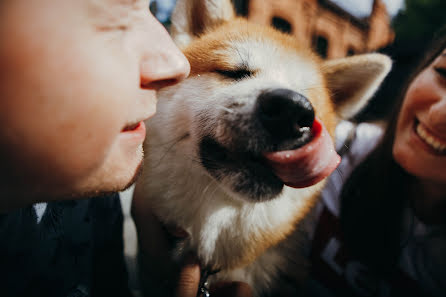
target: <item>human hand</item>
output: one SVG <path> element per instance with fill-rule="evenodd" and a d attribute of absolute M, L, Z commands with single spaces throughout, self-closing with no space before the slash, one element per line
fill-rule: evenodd
<path fill-rule="evenodd" d="M 193 255 L 189 255 L 186 259 L 180 271 L 176 290 L 175 291 L 176 297 L 196 297 L 199 288 L 200 276 L 200 266 L 197 260 Z M 210 293 L 211 297 L 225 297 L 229 296 L 238 297 L 249 297 L 253 296 L 251 287 L 247 284 L 242 282 L 221 282 L 214 285 L 210 288 Z"/>

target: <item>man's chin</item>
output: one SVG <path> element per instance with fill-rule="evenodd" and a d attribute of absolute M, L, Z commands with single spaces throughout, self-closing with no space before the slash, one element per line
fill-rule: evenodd
<path fill-rule="evenodd" d="M 133 176 L 129 182 L 128 181 L 127 185 L 120 190 L 118 191 L 123 191 L 128 189 L 129 188 L 135 183 L 142 173 L 143 167 L 143 160 L 142 160 L 137 167 Z"/>
<path fill-rule="evenodd" d="M 134 184 L 141 174 L 142 173 L 143 165 L 143 159 L 138 165 L 129 181 L 120 183 L 117 182 L 115 185 L 110 185 L 110 187 L 105 188 L 101 190 L 97 190 L 85 191 L 78 194 L 74 192 L 71 196 L 72 199 L 77 199 L 93 197 L 109 195 L 110 194 L 122 191 L 124 191 L 129 188 Z"/>
<path fill-rule="evenodd" d="M 80 186 L 76 188 L 68 190 L 70 184 L 64 181 L 54 185 L 54 178 L 50 182 L 44 179 L 30 178 L 26 175 L 18 177 L 0 173 L 0 213 L 11 211 L 15 209 L 22 208 L 34 203 L 69 200 L 74 200 L 107 195 L 127 189 L 132 186 L 140 175 L 142 171 L 143 157 L 132 173 L 130 173 L 130 178 L 123 180 L 110 180 L 110 175 L 105 175 L 101 178 L 97 178 L 95 182 L 90 182 L 90 185 Z M 15 197 L 11 200 L 9 197 Z M 30 180 L 34 181 L 32 184 Z"/>

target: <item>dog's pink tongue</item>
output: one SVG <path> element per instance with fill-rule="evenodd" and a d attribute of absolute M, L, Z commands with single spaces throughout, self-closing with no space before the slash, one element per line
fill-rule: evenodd
<path fill-rule="evenodd" d="M 313 138 L 309 143 L 298 149 L 294 150 L 274 152 L 269 152 L 264 154 L 268 164 L 272 167 L 276 175 L 287 185 L 291 187 L 300 188 L 307 187 L 315 184 L 331 174 L 341 161 L 340 157 L 336 152 L 331 138 L 327 130 L 319 120 L 315 119 L 312 129 Z"/>

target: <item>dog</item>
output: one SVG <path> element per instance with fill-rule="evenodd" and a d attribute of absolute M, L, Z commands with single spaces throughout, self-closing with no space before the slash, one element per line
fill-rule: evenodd
<path fill-rule="evenodd" d="M 270 296 L 279 291 L 285 280 L 299 283 L 304 281 L 308 268 L 305 252 L 309 244 L 309 235 L 305 228 L 326 178 L 337 166 L 340 159 L 333 146 L 334 129 L 339 120 L 351 117 L 361 110 L 376 91 L 391 67 L 390 58 L 379 54 L 367 54 L 326 61 L 318 57 L 312 49 L 298 43 L 293 37 L 272 28 L 251 23 L 244 19 L 236 17 L 230 0 L 179 0 L 172 16 L 171 35 L 191 63 L 191 74 L 185 81 L 160 91 L 156 115 L 147 122 L 148 131 L 143 172 L 136 186 L 135 194 L 141 202 L 138 207 L 149 209 L 164 226 L 175 226 L 188 233 L 187 238 L 175 242 L 172 257 L 178 261 L 191 252 L 197 255 L 209 283 L 224 281 L 242 281 L 252 285 L 254 296 Z M 146 268 L 156 274 L 164 269 L 154 255 Z M 139 234 L 140 239 L 150 240 L 151 234 Z M 144 217 L 140 216 L 134 219 L 144 225 Z M 162 280 L 151 285 L 161 285 Z"/>

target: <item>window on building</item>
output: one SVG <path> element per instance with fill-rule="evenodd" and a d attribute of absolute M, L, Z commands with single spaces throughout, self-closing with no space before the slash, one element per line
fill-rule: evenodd
<path fill-rule="evenodd" d="M 248 15 L 249 1 L 250 0 L 234 0 L 232 1 L 235 7 L 236 13 L 243 16 L 247 16 Z"/>
<path fill-rule="evenodd" d="M 356 52 L 353 48 L 350 47 L 349 49 L 348 47 L 347 56 L 352 56 L 356 54 Z"/>
<path fill-rule="evenodd" d="M 328 40 L 324 37 L 319 35 L 314 38 L 314 47 L 318 54 L 323 58 L 327 58 L 328 48 Z"/>
<path fill-rule="evenodd" d="M 292 25 L 286 20 L 282 18 L 278 17 L 273 17 L 271 23 L 272 26 L 282 32 L 290 34 L 292 33 Z"/>

